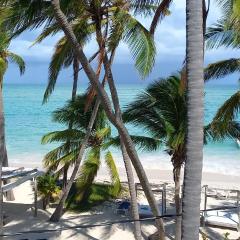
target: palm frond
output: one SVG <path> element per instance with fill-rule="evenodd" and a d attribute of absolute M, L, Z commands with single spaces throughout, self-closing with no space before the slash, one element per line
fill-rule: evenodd
<path fill-rule="evenodd" d="M 77 179 L 77 192 L 76 196 L 77 196 L 76 200 L 79 201 L 81 201 L 83 197 L 85 192 L 89 189 L 93 182 L 96 176 L 100 166 L 101 161 L 100 160 L 100 148 L 96 147 L 98 148 L 92 148 L 87 155 L 85 160 L 82 166 L 81 167 L 79 175 Z"/>
<path fill-rule="evenodd" d="M 9 51 L 7 51 L 7 56 L 10 61 L 16 64 L 17 64 L 18 68 L 19 66 L 20 74 L 24 74 L 25 70 L 25 63 L 24 61 L 20 56 Z"/>
<path fill-rule="evenodd" d="M 141 9 L 145 9 L 144 8 L 152 5 L 159 6 L 159 4 L 163 1 L 161 0 L 132 0 L 130 1 L 131 5 L 133 5 L 135 7 L 135 11 L 140 11 Z"/>
<path fill-rule="evenodd" d="M 240 123 L 235 121 L 229 121 L 227 122 L 223 120 L 224 121 L 213 121 L 208 125 L 205 127 L 204 132 L 204 142 L 206 143 L 209 141 L 221 141 L 225 139 L 226 138 L 239 139 L 240 137 Z"/>
<path fill-rule="evenodd" d="M 146 136 L 142 136 L 130 135 L 131 138 L 134 144 L 135 145 L 140 149 L 144 151 L 155 151 L 165 143 L 163 141 L 159 139 Z M 110 138 L 108 142 L 105 143 L 103 147 L 106 149 L 110 147 L 111 146 L 115 147 L 120 148 L 120 140 L 119 135 L 118 137 L 114 137 Z"/>
<path fill-rule="evenodd" d="M 46 155 L 43 161 L 44 167 L 46 168 L 47 172 L 57 171 L 56 174 L 58 174 L 60 173 L 59 170 L 62 171 L 60 167 L 60 169 L 57 169 L 61 166 L 65 166 L 67 165 L 72 166 L 75 162 L 77 158 L 78 152 L 76 151 L 71 152 L 67 153 L 61 157 L 57 158 L 53 158 L 53 156 L 50 157 L 50 155 Z"/>
<path fill-rule="evenodd" d="M 130 50 L 132 56 L 135 62 L 135 66 L 138 71 L 141 75 L 141 76 L 146 77 L 151 71 L 153 67 L 155 60 L 156 51 L 154 41 L 152 36 L 148 30 L 138 21 L 134 18 L 127 12 L 119 10 L 115 14 L 112 20 L 113 22 L 109 38 L 109 46 L 110 50 L 115 49 L 122 39 L 128 46 Z"/>
<path fill-rule="evenodd" d="M 223 22 L 221 21 L 219 21 L 211 27 L 209 27 L 205 36 L 206 40 L 206 47 L 209 49 L 217 48 L 223 46 L 228 47 L 239 48 L 240 46 L 240 35 L 236 33 L 232 27 L 227 25 Z"/>
<path fill-rule="evenodd" d="M 42 144 L 45 144 L 55 142 L 65 142 L 69 141 L 74 142 L 82 142 L 80 141 L 84 138 L 85 134 L 83 131 L 74 129 L 68 129 L 64 130 L 51 132 L 47 134 L 45 134 L 42 138 Z"/>
<path fill-rule="evenodd" d="M 226 123 L 234 121 L 234 119 L 237 119 L 238 114 L 240 111 L 240 91 L 238 91 L 230 97 L 218 110 L 213 120 L 215 122 L 220 122 L 224 121 Z"/>
<path fill-rule="evenodd" d="M 240 59 L 238 58 L 233 58 L 225 60 L 210 64 L 205 68 L 205 72 L 204 74 L 205 80 L 209 80 L 211 79 L 224 77 L 228 75 L 236 72 L 240 72 Z"/>
<path fill-rule="evenodd" d="M 111 177 L 112 185 L 112 193 L 110 193 L 114 196 L 117 196 L 119 193 L 121 189 L 121 184 L 119 174 L 115 163 L 112 155 L 110 151 L 108 151 L 105 155 L 105 161 L 107 166 L 109 170 L 109 173 Z"/>
<path fill-rule="evenodd" d="M 71 45 L 67 40 L 66 37 L 64 37 L 60 39 L 56 45 L 55 48 L 54 54 L 52 56 L 49 67 L 49 71 L 48 84 L 45 91 L 43 99 L 43 103 L 46 103 L 49 98 L 49 97 L 54 90 L 59 73 L 64 66 L 64 64 L 66 60 L 66 58 L 71 57 L 73 60 L 73 53 Z"/>
<path fill-rule="evenodd" d="M 68 68 L 73 62 L 74 56 L 74 52 L 71 44 L 66 37 L 67 36 L 63 36 L 57 43 L 55 47 L 55 50 L 50 62 L 49 69 L 48 84 L 45 91 L 43 99 L 43 103 L 46 103 L 54 90 L 56 83 L 58 77 L 60 72 L 63 68 Z M 88 24 L 87 21 L 81 21 L 79 22 L 78 22 L 73 25 L 73 29 L 79 42 L 81 45 L 85 45 L 88 40 L 90 39 L 90 35 L 92 34 L 94 30 L 92 25 Z M 43 39 L 51 34 L 55 34 L 55 32 L 58 28 L 55 27 L 55 23 L 44 30 L 37 40 L 38 42 L 43 40 Z"/>
<path fill-rule="evenodd" d="M 98 138 L 103 139 L 110 136 L 111 132 L 111 128 L 109 127 L 104 127 L 106 128 L 102 128 L 98 129 L 95 133 L 95 136 Z"/>
<path fill-rule="evenodd" d="M 35 40 L 31 46 L 33 46 L 37 44 L 42 42 L 45 39 L 50 36 L 53 36 L 58 33 L 61 29 L 57 23 L 53 23 L 53 24 L 47 27 L 45 27 L 41 33 Z"/>

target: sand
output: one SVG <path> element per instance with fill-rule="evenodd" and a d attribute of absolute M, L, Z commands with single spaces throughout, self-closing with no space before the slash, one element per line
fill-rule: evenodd
<path fill-rule="evenodd" d="M 113 202 L 108 202 L 87 212 L 83 213 L 66 212 L 59 223 L 53 223 L 47 222 L 54 208 L 51 208 L 46 211 L 41 210 L 41 201 L 39 204 L 38 216 L 34 219 L 33 214 L 33 193 L 30 180 L 25 183 L 14 189 L 15 201 L 10 202 L 4 201 L 4 211 L 7 216 L 6 221 L 7 224 L 4 227 L 4 233 L 8 233 L 12 234 L 21 231 L 52 229 L 62 228 L 71 226 L 89 224 L 96 224 L 104 222 L 126 219 L 127 217 L 115 213 L 115 211 L 117 204 Z M 123 224 L 117 224 L 110 226 L 59 231 L 37 234 L 26 234 L 19 236 L 14 236 L 3 238 L 9 240 L 22 239 L 29 239 L 33 240 L 42 239 L 76 239 L 103 240 L 107 239 L 116 240 L 130 240 L 134 239 L 132 232 L 134 226 L 130 223 Z M 240 189 L 240 176 L 233 176 L 209 173 L 203 173 L 203 184 L 207 184 L 211 187 L 216 187 Z M 151 183 L 160 184 L 164 182 L 168 184 L 167 187 L 168 191 L 167 196 L 168 204 L 171 208 L 173 201 L 173 188 L 172 175 L 171 171 L 155 170 L 145 169 Z M 230 234 L 229 239 L 236 239 L 240 238 L 240 233 L 226 229 L 212 228 L 201 229 L 211 235 L 212 239 L 220 240 L 223 239 L 223 234 L 229 232 Z M 143 222 L 142 227 L 143 235 L 145 239 L 156 230 L 152 222 Z M 100 181 L 109 180 L 106 170 L 101 169 L 96 180 Z M 174 229 L 173 225 L 173 221 L 165 221 L 167 233 L 171 235 Z M 209 206 L 217 206 L 221 203 L 212 197 L 209 201 Z M 120 169 L 121 180 L 126 182 L 126 176 L 123 169 Z M 144 201 L 144 197 L 141 193 L 139 196 L 139 201 Z M 158 194 L 157 199 L 161 198 Z M 203 200 L 202 204 L 201 208 L 203 208 Z"/>

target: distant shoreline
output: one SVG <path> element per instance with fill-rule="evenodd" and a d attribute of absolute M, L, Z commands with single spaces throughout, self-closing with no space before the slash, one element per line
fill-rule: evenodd
<path fill-rule="evenodd" d="M 202 185 L 208 185 L 212 187 L 217 187 L 229 189 L 240 189 L 240 176 L 236 176 L 234 175 L 209 172 L 204 171 L 202 175 Z M 146 173 L 148 177 L 149 182 L 154 183 L 159 183 L 166 182 L 173 183 L 172 170 L 150 169 L 144 168 Z M 97 176 L 96 181 L 110 181 L 110 180 L 107 169 L 103 167 L 101 167 Z M 22 163 L 20 164 L 16 164 L 12 163 L 14 164 L 10 164 L 10 166 L 17 167 L 24 167 L 37 168 L 43 170 L 43 166 L 39 165 L 37 166 L 30 163 L 26 164 Z M 125 170 L 123 167 L 119 167 L 118 169 L 121 180 L 122 182 L 127 181 Z M 135 172 L 135 182 L 139 182 L 139 181 Z M 69 175 L 70 177 L 70 172 Z M 182 175 L 183 177 L 183 172 Z"/>

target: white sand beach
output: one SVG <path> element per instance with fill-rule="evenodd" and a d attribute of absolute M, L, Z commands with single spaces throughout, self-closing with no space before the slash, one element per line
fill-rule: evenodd
<path fill-rule="evenodd" d="M 4 201 L 4 212 L 7 217 L 5 220 L 4 233 L 14 234 L 18 232 L 33 230 L 42 230 L 49 229 L 66 228 L 77 225 L 86 225 L 97 224 L 105 222 L 116 221 L 128 218 L 114 212 L 117 206 L 115 202 L 107 202 L 95 208 L 88 212 L 81 213 L 71 212 L 66 212 L 59 223 L 50 223 L 48 220 L 54 208 L 51 208 L 46 211 L 41 210 L 41 201 L 39 201 L 38 217 L 33 217 L 33 194 L 31 182 L 29 181 L 14 189 L 15 201 L 10 202 Z M 25 234 L 20 236 L 14 236 L 3 238 L 8 240 L 21 239 L 29 239 L 33 240 L 38 239 L 85 239 L 94 240 L 113 239 L 111 240 L 126 239 L 130 240 L 134 238 L 132 232 L 133 227 L 132 223 L 125 223 L 123 224 L 117 224 L 110 226 L 104 226 L 92 228 L 76 229 L 56 231 L 54 232 Z M 203 173 L 203 184 L 207 184 L 211 187 L 220 187 L 228 189 L 240 189 L 240 177 L 229 176 L 217 174 Z M 173 199 L 173 183 L 171 179 L 171 171 L 146 170 L 148 176 L 151 183 L 160 184 L 164 182 L 168 183 L 167 188 L 167 205 L 172 207 Z M 240 238 L 240 233 L 234 230 L 214 228 L 208 227 L 202 230 L 205 231 L 213 238 L 210 239 L 224 239 L 223 237 L 224 233 L 229 232 L 230 234 L 229 239 L 233 239 L 235 240 Z M 142 227 L 143 235 L 145 239 L 150 235 L 156 231 L 153 222 L 143 222 Z M 174 231 L 173 220 L 167 220 L 165 221 L 167 233 L 171 235 Z M 107 176 L 105 170 L 101 170 L 98 176 L 98 181 L 102 181 L 107 180 Z M 222 206 L 216 199 L 212 198 L 208 200 L 209 207 L 214 206 Z M 147 201 L 141 192 L 138 197 L 140 201 Z M 122 181 L 126 180 L 123 169 L 120 169 L 120 173 L 122 177 Z M 159 199 L 160 199 L 160 196 L 155 196 Z M 203 208 L 203 200 L 202 204 L 201 208 Z"/>

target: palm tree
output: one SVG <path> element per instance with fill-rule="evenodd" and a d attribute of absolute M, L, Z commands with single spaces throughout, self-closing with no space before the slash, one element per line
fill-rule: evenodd
<path fill-rule="evenodd" d="M 9 33 L 5 32 L 1 32 L 0 35 L 0 83 L 1 87 L 0 96 L 0 123 L 2 131 L 1 132 L 1 140 L 2 138 L 1 145 L 2 143 L 0 150 L 2 158 L 2 166 L 7 167 L 8 165 L 8 160 L 6 147 L 5 138 L 5 131 L 4 126 L 5 124 L 3 106 L 3 95 L 2 97 L 3 91 L 3 85 L 4 75 L 8 67 L 8 63 L 10 62 L 14 63 L 19 67 L 20 73 L 21 74 L 23 74 L 25 70 L 25 64 L 22 58 L 9 50 L 10 41 L 9 37 Z M 14 200 L 13 192 L 11 190 L 7 195 L 7 199 L 10 200 Z"/>
<path fill-rule="evenodd" d="M 202 29 L 203 24 L 202 11 L 203 7 L 201 1 L 187 0 L 186 3 L 186 30 L 187 34 L 186 45 L 186 62 L 187 84 L 187 91 L 188 99 L 187 104 L 188 108 L 187 113 L 187 129 L 186 160 L 184 170 L 184 182 L 182 204 L 182 240 L 195 240 L 199 239 L 199 227 L 200 223 L 199 219 L 200 213 L 201 189 L 202 168 L 203 154 L 203 90 L 204 86 L 203 75 L 203 27 Z"/>
<path fill-rule="evenodd" d="M 68 21 L 65 15 L 61 10 L 59 3 L 59 1 L 52 1 L 52 3 L 56 19 L 66 35 L 66 36 L 72 44 L 80 62 L 81 62 L 82 66 L 88 77 L 93 87 L 97 93 L 103 105 L 103 107 L 108 117 L 111 122 L 118 130 L 123 140 L 128 154 L 133 164 L 138 175 L 140 181 L 145 191 L 146 196 L 152 209 L 155 216 L 159 215 L 159 211 L 148 181 L 147 177 L 141 164 L 136 151 L 133 144 L 128 132 L 121 119 L 116 115 L 112 112 L 111 103 L 109 98 L 106 92 L 98 80 L 97 77 L 89 63 L 84 53 L 80 44 L 79 44 L 73 31 L 71 25 L 69 25 Z M 161 220 L 156 221 L 160 236 L 161 239 L 165 239 L 164 229 L 163 224 Z"/>
<path fill-rule="evenodd" d="M 29 27 L 34 28 L 38 27 L 44 23 L 46 23 L 46 27 L 53 23 L 56 20 L 52 17 L 53 11 L 49 6 L 47 1 L 37 1 L 39 2 L 32 1 L 27 4 L 23 1 L 8 0 L 4 2 L 3 6 L 11 6 L 12 16 L 7 19 L 10 19 L 10 23 L 8 26 L 15 29 L 15 34 L 18 34 Z M 136 23 L 136 21 L 124 21 L 129 20 L 129 16 L 123 10 L 122 13 L 117 16 L 121 17 L 123 23 L 126 22 L 131 29 L 124 38 L 129 41 L 130 45 L 133 49 L 133 56 L 140 56 L 140 59 L 136 63 L 136 67 L 141 70 L 146 74 L 151 68 L 151 64 L 148 63 L 152 61 L 154 55 L 151 55 L 145 59 L 144 55 L 146 52 L 151 53 L 154 49 L 146 36 L 147 31 L 143 30 L 141 35 L 142 26 Z M 159 215 L 158 211 L 157 206 L 154 202 L 153 198 L 153 194 L 149 190 L 149 186 L 144 172 L 137 157 L 136 152 L 133 147 L 128 146 L 126 149 L 128 152 L 133 151 L 135 152 L 129 156 L 132 158 L 135 158 L 135 168 L 138 168 L 138 174 L 143 176 L 143 178 L 140 177 L 143 184 L 143 188 L 147 188 L 146 194 L 150 202 L 150 205 L 154 208 L 153 212 L 157 215 Z M 68 1 L 62 4 L 62 6 L 67 15 L 67 20 L 71 22 L 74 17 L 79 9 L 77 8 L 72 9 L 72 2 Z M 129 0 L 130 4 L 126 4 L 125 8 L 130 10 L 134 8 L 136 9 L 136 1 L 130 1 Z M 142 6 L 141 9 L 147 13 L 151 12 L 154 8 L 149 5 L 146 7 Z M 157 220 L 159 228 L 159 230 L 163 230 L 161 220 Z M 122 126 L 122 134 L 128 135 L 125 128 Z M 114 9 L 112 6 L 110 1 L 106 1 L 106 4 L 109 4 L 110 9 Z M 77 41 L 75 41 L 75 46 L 71 40 L 68 35 L 68 39 L 72 42 L 71 43 L 75 49 Z M 128 138 L 124 140 L 131 144 L 131 141 L 128 136 Z M 139 37 L 142 35 L 145 37 L 143 42 Z M 149 43 L 147 49 L 144 44 L 145 42 Z M 132 36 L 135 38 L 135 42 L 131 40 Z M 139 43 L 136 42 L 139 38 L 140 41 Z M 107 104 L 108 108 L 110 105 L 108 102 Z M 44 8 L 43 12 L 40 8 Z M 120 8 L 115 8 L 117 11 Z M 58 26 L 62 28 L 61 24 Z M 139 8 L 135 11 L 138 12 Z M 109 12 L 105 11 L 104 14 Z M 48 19 L 46 22 L 46 16 Z M 117 24 L 116 26 L 122 26 Z M 86 71 L 89 73 L 92 71 Z M 122 121 L 120 121 L 121 125 L 122 125 Z M 74 30 L 74 23 L 73 28 Z"/>
<path fill-rule="evenodd" d="M 130 15 L 125 13 L 124 11 L 119 11 L 121 10 L 118 6 L 117 13 L 113 15 L 114 17 L 112 21 L 113 22 L 113 26 L 111 30 L 110 45 L 111 47 L 113 44 L 113 40 L 115 41 L 114 43 L 116 46 L 116 38 L 118 41 L 122 38 L 129 43 L 131 48 L 134 50 L 132 55 L 136 57 L 136 67 L 145 74 L 149 71 L 151 67 L 153 62 L 153 58 L 154 48 L 151 42 L 151 38 L 149 38 L 147 32 L 142 25 L 137 22 L 136 20 L 132 19 Z M 147 52 L 149 56 L 146 58 L 142 57 L 144 52 Z M 127 21 L 126 30 L 122 27 Z M 56 212 L 61 212 L 57 207 Z M 132 196 L 136 196 L 133 192 Z M 139 224 L 137 221 L 135 225 Z M 93 7 L 94 3 L 90 6 Z M 90 16 L 92 14 L 90 11 Z M 133 186 L 135 184 L 130 184 Z M 127 176 L 131 176 L 131 174 Z M 133 41 L 131 40 L 136 39 Z M 66 199 L 66 193 L 65 196 Z M 136 205 L 137 208 L 137 204 Z"/>
<path fill-rule="evenodd" d="M 19 67 L 20 73 L 21 74 L 23 74 L 25 70 L 25 64 L 22 58 L 9 50 L 10 41 L 8 33 L 5 31 L 1 31 L 0 36 L 0 89 L 0 140 L 0 193 L 0 228 L 2 232 L 3 217 L 2 200 L 3 202 L 2 185 L 1 177 L 2 175 L 2 167 L 4 166 L 8 166 L 8 162 L 6 146 L 5 137 L 5 122 L 3 106 L 3 85 L 4 75 L 8 67 L 8 62 L 10 61 L 14 63 Z M 14 200 L 14 196 L 12 191 L 11 191 L 7 194 L 7 198 L 10 200 Z"/>
<path fill-rule="evenodd" d="M 220 1 L 220 6 L 222 7 L 223 15 L 221 19 L 218 22 L 208 29 L 206 36 L 207 42 L 207 47 L 210 48 L 226 47 L 227 48 L 239 49 L 240 45 L 240 30 L 239 25 L 240 19 L 238 10 L 240 2 L 239 0 L 233 1 Z M 208 65 L 205 70 L 205 80 L 208 80 L 222 78 L 234 73 L 240 73 L 240 58 L 232 58 L 228 59 L 225 59 Z M 234 114 L 239 111 L 239 99 L 240 91 L 238 91 L 232 95 L 224 105 L 220 109 L 216 119 L 227 118 L 230 120 L 234 118 Z"/>
<path fill-rule="evenodd" d="M 68 126 L 70 121 L 73 128 L 64 130 L 51 132 L 43 136 L 42 142 L 45 144 L 55 142 L 61 143 L 61 145 L 48 153 L 44 159 L 44 165 L 47 169 L 48 173 L 54 171 L 54 175 L 58 176 L 64 169 L 66 165 L 69 166 L 74 165 L 78 156 L 80 147 L 86 131 L 93 107 L 85 113 L 85 104 L 87 97 L 86 95 L 81 95 L 76 98 L 76 100 L 69 101 L 66 106 L 58 110 L 53 113 L 53 119 L 54 121 Z M 111 153 L 108 149 L 110 144 L 107 144 L 111 136 L 111 128 L 106 118 L 106 116 L 102 108 L 100 108 L 97 115 L 87 146 L 87 154 L 84 162 L 80 169 L 80 173 L 77 179 L 78 191 L 76 194 L 80 203 L 84 195 L 88 190 L 92 184 L 100 166 L 101 162 L 101 155 L 104 155 L 106 165 L 109 169 L 112 181 L 112 193 L 114 197 L 120 192 L 121 186 L 118 172 Z"/>
<path fill-rule="evenodd" d="M 181 80 L 180 75 L 174 75 L 165 79 L 161 79 L 149 85 L 144 92 L 136 97 L 136 100 L 129 104 L 124 112 L 123 117 L 126 122 L 138 127 L 142 127 L 147 136 L 130 136 L 140 148 L 153 151 L 164 147 L 164 150 L 170 155 L 173 166 L 173 177 L 175 184 L 175 197 L 176 213 L 181 216 L 180 177 L 181 169 L 186 159 L 187 112 L 187 94 L 186 90 L 182 91 Z M 204 134 L 205 144 L 210 140 L 221 140 L 227 137 L 231 138 L 235 138 L 240 135 L 240 125 L 232 118 L 230 119 L 221 114 L 222 118 L 220 120 L 217 116 L 205 128 Z M 181 239 L 181 217 L 176 217 L 176 228 L 175 239 Z"/>
<path fill-rule="evenodd" d="M 47 206 L 49 205 L 50 201 L 55 199 L 58 197 L 60 190 L 59 185 L 58 187 L 56 183 L 56 179 L 54 176 L 47 174 L 40 176 L 37 179 L 37 187 L 38 193 L 42 198 L 43 206 L 43 210 L 46 210 Z"/>
<path fill-rule="evenodd" d="M 180 188 L 180 177 L 181 169 L 186 157 L 186 130 L 187 120 L 186 92 L 182 93 L 180 90 L 180 77 L 176 75 L 165 79 L 161 79 L 149 85 L 143 93 L 137 96 L 136 100 L 128 105 L 126 110 L 123 116 L 125 121 L 129 122 L 137 126 L 142 126 L 147 133 L 152 137 L 151 141 L 148 145 L 150 139 L 142 136 L 137 136 L 144 141 L 145 139 L 145 147 L 152 150 L 155 150 L 160 147 L 165 146 L 165 150 L 171 157 L 171 161 L 173 165 L 173 177 L 175 184 L 175 198 L 176 212 L 179 216 L 181 213 Z M 175 239 L 181 239 L 181 217 L 176 217 L 176 230 Z M 152 141 L 156 141 L 155 146 L 153 146 Z M 140 148 L 142 144 L 140 141 Z"/>

